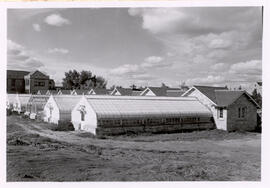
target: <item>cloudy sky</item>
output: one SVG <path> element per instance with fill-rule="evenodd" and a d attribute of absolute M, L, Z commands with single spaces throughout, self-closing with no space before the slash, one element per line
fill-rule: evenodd
<path fill-rule="evenodd" d="M 7 64 L 8 69 L 25 70 L 40 70 L 46 72 L 60 84 L 65 72 L 71 69 L 82 70 L 91 70 L 94 74 L 101 75 L 107 79 L 109 86 L 114 85 L 130 86 L 131 84 L 160 86 L 162 82 L 174 87 L 185 81 L 189 85 L 197 84 L 212 85 L 247 85 L 261 79 L 262 69 L 262 24 L 260 7 L 235 7 L 217 8 L 106 8 L 92 9 L 88 8 L 66 9 L 8 9 L 8 60 Z"/>

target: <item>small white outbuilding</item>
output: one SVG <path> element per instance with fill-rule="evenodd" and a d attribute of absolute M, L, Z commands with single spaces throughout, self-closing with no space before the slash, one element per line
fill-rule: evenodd
<path fill-rule="evenodd" d="M 71 121 L 71 112 L 72 110 L 78 102 L 81 97 L 82 96 L 70 95 L 51 95 L 44 107 L 44 121 L 47 122 L 57 124 L 60 122 L 58 121 Z"/>

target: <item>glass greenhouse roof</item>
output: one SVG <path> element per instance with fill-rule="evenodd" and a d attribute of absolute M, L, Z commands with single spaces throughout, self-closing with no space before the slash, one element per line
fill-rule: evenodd
<path fill-rule="evenodd" d="M 162 116 L 167 117 L 192 116 L 196 116 L 211 117 L 212 113 L 203 105 L 195 98 L 187 97 L 181 97 L 177 98 L 173 97 L 143 97 L 121 96 L 101 96 L 93 97 L 95 96 L 88 97 L 87 95 L 87 100 L 99 118 L 116 118 L 120 116 L 123 118 L 141 117 L 144 116 L 158 117 Z"/>
<path fill-rule="evenodd" d="M 17 95 L 18 94 L 7 94 L 7 99 L 10 104 L 16 103 Z"/>
<path fill-rule="evenodd" d="M 28 102 L 31 96 L 31 94 L 19 94 L 18 96 L 18 100 L 19 100 L 21 105 L 27 105 Z"/>
<path fill-rule="evenodd" d="M 53 96 L 53 97 L 60 111 L 71 111 L 79 101 L 80 100 L 82 96 L 70 95 L 57 95 Z"/>

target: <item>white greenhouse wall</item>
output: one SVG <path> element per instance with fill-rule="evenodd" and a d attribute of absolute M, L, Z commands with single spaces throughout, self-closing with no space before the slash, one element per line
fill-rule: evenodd
<path fill-rule="evenodd" d="M 82 98 L 75 107 L 72 111 L 71 118 L 71 120 L 75 130 L 82 130 L 96 134 L 97 123 L 97 119 L 96 114 L 85 98 Z M 79 107 L 82 105 L 85 106 L 85 110 L 86 112 L 85 117 L 85 121 L 81 121 L 81 112 L 79 111 Z"/>
<path fill-rule="evenodd" d="M 219 118 L 218 115 L 218 109 L 215 109 L 216 113 L 214 117 L 215 117 L 216 127 L 217 129 L 226 130 L 227 132 L 227 118 L 228 114 L 227 109 L 223 109 L 223 118 Z"/>
<path fill-rule="evenodd" d="M 199 91 L 196 88 L 195 90 L 188 95 L 188 96 L 193 97 L 195 97 L 202 103 L 210 109 L 213 115 L 213 116 L 217 129 L 226 130 L 227 130 L 227 109 L 225 113 L 225 109 L 224 111 L 224 121 L 222 118 L 222 120 L 217 118 L 217 114 L 218 112 L 216 108 L 215 109 L 215 104 L 207 97 Z"/>
<path fill-rule="evenodd" d="M 59 118 L 59 109 L 54 100 L 52 96 L 51 96 L 47 102 L 44 108 L 44 121 L 47 122 L 51 123 L 58 124 Z M 50 118 L 50 105 L 53 106 L 52 115 Z"/>
<path fill-rule="evenodd" d="M 149 88 L 147 92 L 146 90 L 145 96 L 156 96 Z"/>
<path fill-rule="evenodd" d="M 119 96 L 121 96 L 121 93 L 117 90 L 114 94 L 114 95 Z"/>

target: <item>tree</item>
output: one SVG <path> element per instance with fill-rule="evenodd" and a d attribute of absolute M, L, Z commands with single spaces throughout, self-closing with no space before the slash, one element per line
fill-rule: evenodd
<path fill-rule="evenodd" d="M 79 85 L 80 81 L 80 73 L 75 70 L 71 71 L 73 70 L 69 70 L 68 72 L 65 72 L 65 78 L 63 78 L 63 82 L 62 83 L 64 88 L 67 89 L 76 89 L 78 88 L 80 84 Z"/>
<path fill-rule="evenodd" d="M 64 88 L 67 89 L 82 89 L 101 88 L 106 88 L 107 82 L 103 77 L 99 76 L 93 75 L 91 71 L 83 71 L 79 72 L 75 70 L 70 70 L 67 72 L 65 72 L 65 78 L 63 78 L 63 82 L 62 83 Z"/>
<path fill-rule="evenodd" d="M 170 88 L 164 83 L 162 83 L 161 86 L 163 88 Z"/>
<path fill-rule="evenodd" d="M 133 84 L 129 87 L 133 90 L 136 90 L 137 88 L 138 87 L 134 84 Z"/>
<path fill-rule="evenodd" d="M 257 92 L 257 89 L 254 89 L 252 93 L 252 96 L 255 101 L 261 106 L 262 106 L 262 98 L 261 94 Z"/>

